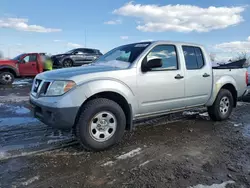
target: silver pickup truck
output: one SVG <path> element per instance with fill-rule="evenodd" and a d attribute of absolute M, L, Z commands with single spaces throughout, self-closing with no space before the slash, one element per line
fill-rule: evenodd
<path fill-rule="evenodd" d="M 194 44 L 177 42 L 161 41 L 154 42 L 143 42 L 125 45 L 116 48 L 102 56 L 92 64 L 75 68 L 68 68 L 41 73 L 34 80 L 30 97 L 30 101 L 34 109 L 34 115 L 44 123 L 53 127 L 61 129 L 73 129 L 78 139 L 85 149 L 97 151 L 107 149 L 119 141 L 122 137 L 125 130 L 131 130 L 133 127 L 133 120 L 149 117 L 157 116 L 181 111 L 202 106 L 207 106 L 209 114 L 212 120 L 219 121 L 227 119 L 230 115 L 237 103 L 237 99 L 242 96 L 246 88 L 248 76 L 246 69 L 242 68 L 230 69 L 223 67 L 212 68 L 209 56 L 203 46 Z"/>

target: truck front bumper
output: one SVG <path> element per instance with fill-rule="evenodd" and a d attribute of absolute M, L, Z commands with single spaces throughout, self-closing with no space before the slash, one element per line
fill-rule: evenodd
<path fill-rule="evenodd" d="M 33 111 L 34 117 L 38 119 L 45 124 L 54 128 L 61 129 L 70 129 L 74 126 L 77 113 L 78 113 L 79 107 L 64 107 L 66 108 L 58 107 L 52 107 L 53 103 L 52 105 L 46 105 L 41 104 L 38 102 L 31 96 L 30 99 L 30 103 L 32 107 Z"/>

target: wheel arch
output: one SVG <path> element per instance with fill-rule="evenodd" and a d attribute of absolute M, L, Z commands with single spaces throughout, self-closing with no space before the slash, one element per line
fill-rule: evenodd
<path fill-rule="evenodd" d="M 82 110 L 84 106 L 88 102 L 97 98 L 105 98 L 113 101 L 117 103 L 122 109 L 123 110 L 126 117 L 126 130 L 131 130 L 133 127 L 133 123 L 132 123 L 133 118 L 132 107 L 128 102 L 124 96 L 119 93 L 112 91 L 102 91 L 104 92 L 100 92 L 96 93 L 89 97 L 83 103 L 79 109 L 77 114 L 76 117 L 74 127 L 75 127 L 78 121 Z"/>
<path fill-rule="evenodd" d="M 220 90 L 223 89 L 225 89 L 231 92 L 232 95 L 234 100 L 234 107 L 236 107 L 237 103 L 237 97 L 238 99 L 237 95 L 238 97 L 237 92 L 237 91 L 234 85 L 230 83 L 226 83 L 228 84 L 223 85 Z"/>
<path fill-rule="evenodd" d="M 4 72 L 4 71 L 12 73 L 14 76 L 15 77 L 19 76 L 19 74 L 17 70 L 10 66 L 0 66 L 0 72 Z"/>

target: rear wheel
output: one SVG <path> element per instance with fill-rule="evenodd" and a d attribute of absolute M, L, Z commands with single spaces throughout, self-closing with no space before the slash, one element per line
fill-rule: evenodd
<path fill-rule="evenodd" d="M 233 109 L 234 101 L 232 94 L 229 90 L 225 89 L 221 89 L 214 103 L 211 107 L 208 107 L 208 112 L 209 114 L 211 119 L 215 121 L 222 121 L 228 119 L 228 118 L 231 114 Z"/>
<path fill-rule="evenodd" d="M 66 67 L 64 68 L 68 67 L 72 67 L 73 65 L 73 61 L 71 59 L 67 59 L 63 61 L 63 67 Z"/>
<path fill-rule="evenodd" d="M 86 103 L 81 112 L 79 119 L 77 123 L 75 132 L 78 139 L 84 148 L 88 150 L 99 151 L 107 149 L 117 143 L 122 137 L 124 133 L 126 122 L 125 114 L 120 106 L 115 102 L 111 100 L 103 98 L 99 98 L 90 101 Z"/>
<path fill-rule="evenodd" d="M 0 72 L 0 83 L 5 85 L 9 85 L 13 83 L 14 81 L 14 75 L 12 73 L 8 72 Z"/>

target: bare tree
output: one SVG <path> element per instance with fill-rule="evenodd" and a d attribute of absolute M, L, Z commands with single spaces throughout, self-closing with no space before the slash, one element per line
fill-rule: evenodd
<path fill-rule="evenodd" d="M 245 52 L 239 52 L 236 57 L 235 59 L 236 61 L 240 60 L 247 59 L 249 58 L 247 53 Z"/>
<path fill-rule="evenodd" d="M 246 52 L 239 52 L 235 58 L 234 61 L 236 61 L 245 60 L 244 67 L 249 67 L 250 65 L 250 57 L 248 53 Z"/>

